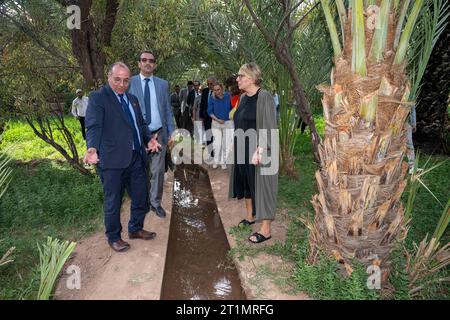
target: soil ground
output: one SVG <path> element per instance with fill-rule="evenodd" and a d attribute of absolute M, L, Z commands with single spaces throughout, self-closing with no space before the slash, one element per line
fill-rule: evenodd
<path fill-rule="evenodd" d="M 67 266 L 74 265 L 80 267 L 81 283 L 81 289 L 68 289 L 67 282 L 70 276 L 63 271 L 55 292 L 55 298 L 61 300 L 71 299 L 84 300 L 129 300 L 159 300 L 161 292 L 172 204 L 173 174 L 169 171 L 166 175 L 163 200 L 162 204 L 167 213 L 167 217 L 163 220 L 151 212 L 146 217 L 144 229 L 156 232 L 158 237 L 150 241 L 136 240 L 129 240 L 127 235 L 126 228 L 129 217 L 130 200 L 124 201 L 122 208 L 123 239 L 131 244 L 131 249 L 123 253 L 115 253 L 107 244 L 104 233 L 100 232 L 78 242 L 76 249 L 63 270 L 67 270 Z M 280 258 L 264 253 L 251 257 L 247 257 L 243 260 L 235 259 L 240 278 L 248 299 L 257 299 L 284 300 L 293 299 L 300 300 L 309 299 L 303 294 L 289 295 L 289 288 L 275 283 L 283 282 L 283 277 L 287 276 L 293 266 Z M 243 201 L 232 200 L 228 199 L 228 170 L 214 169 L 208 168 L 212 188 L 222 222 L 231 248 L 238 244 L 228 230 L 245 217 L 245 209 Z M 272 239 L 258 246 L 269 245 L 277 241 L 284 241 L 286 237 L 287 225 L 280 219 L 274 222 L 272 226 Z M 251 226 L 255 232 L 259 229 L 258 223 Z"/>

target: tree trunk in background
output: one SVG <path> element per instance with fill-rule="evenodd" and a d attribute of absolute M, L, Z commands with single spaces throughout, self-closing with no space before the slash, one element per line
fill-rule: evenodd
<path fill-rule="evenodd" d="M 79 1 L 73 0 L 58 0 L 63 6 L 78 5 L 81 11 L 81 28 L 71 30 L 72 36 L 72 49 L 73 53 L 80 65 L 82 74 L 85 80 L 86 86 L 90 89 L 97 88 L 104 83 L 105 75 L 106 56 L 103 48 L 111 45 L 111 36 L 115 23 L 119 4 L 119 0 L 107 0 L 106 5 L 104 19 L 100 22 L 96 22 L 91 14 L 92 0 L 83 0 Z"/>
<path fill-rule="evenodd" d="M 297 108 L 297 112 L 302 119 L 310 128 L 313 151 L 315 161 L 319 164 L 319 155 L 318 150 L 321 139 L 317 131 L 308 100 L 302 87 L 299 75 L 292 57 L 292 51 L 293 34 L 300 24 L 319 3 L 314 3 L 307 12 L 303 12 L 299 18 L 295 16 L 296 10 L 303 1 L 293 2 L 281 1 L 275 5 L 279 5 L 283 8 L 284 16 L 282 21 L 278 22 L 279 28 L 275 33 L 267 27 L 257 15 L 250 1 L 243 0 L 255 24 L 262 34 L 272 49 L 277 60 L 281 65 L 285 67 L 287 72 L 291 78 L 292 86 Z M 284 26 L 285 34 L 281 35 L 282 26 Z M 296 170 L 292 162 L 290 170 Z"/>
<path fill-rule="evenodd" d="M 423 86 L 418 100 L 419 102 L 416 108 L 417 122 L 417 132 L 413 135 L 415 147 L 428 154 L 441 153 L 450 154 L 450 130 L 448 114 L 450 87 L 450 15 L 447 19 L 449 22 L 440 37 L 434 49 L 424 76 Z"/>

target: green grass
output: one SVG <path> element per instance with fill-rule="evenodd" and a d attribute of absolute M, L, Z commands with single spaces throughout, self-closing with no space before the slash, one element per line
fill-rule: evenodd
<path fill-rule="evenodd" d="M 53 149 L 35 136 L 27 124 L 18 120 L 9 122 L 4 134 L 0 149 L 5 149 L 13 145 L 14 149 L 13 156 L 14 161 L 11 166 L 14 170 L 11 183 L 8 190 L 0 201 L 0 239 L 4 239 L 0 244 L 0 256 L 13 246 L 17 247 L 13 254 L 14 262 L 0 268 L 0 299 L 35 299 L 39 286 L 39 255 L 37 244 L 46 242 L 47 236 L 64 240 L 77 241 L 90 234 L 101 229 L 103 224 L 102 204 L 103 196 L 101 185 L 98 177 L 81 175 L 63 161 L 55 160 L 63 157 Z M 77 133 L 75 137 L 81 154 L 85 147 L 82 139 L 78 121 L 68 116 L 67 125 L 72 131 Z"/>
<path fill-rule="evenodd" d="M 356 262 L 353 263 L 354 271 L 349 278 L 343 278 L 338 272 L 339 266 L 336 260 L 321 255 L 318 263 L 314 265 L 310 265 L 305 262 L 308 254 L 309 245 L 307 239 L 303 239 L 298 245 L 297 267 L 294 273 L 294 280 L 300 288 L 304 291 L 311 297 L 315 299 L 338 300 L 371 300 L 380 298 L 378 290 L 369 290 L 366 285 L 368 276 L 363 265 Z"/>
<path fill-rule="evenodd" d="M 39 284 L 39 275 L 36 269 L 39 263 L 39 257 L 36 242 L 45 242 L 48 236 L 64 240 L 76 241 L 91 233 L 100 229 L 102 225 L 102 191 L 98 178 L 91 176 L 83 176 L 65 164 L 59 164 L 54 161 L 43 161 L 36 165 L 15 165 L 13 179 L 0 204 L 0 239 L 5 239 L 0 244 L 0 253 L 4 253 L 10 246 L 15 246 L 14 257 L 14 262 L 0 268 L 0 299 L 35 298 Z"/>
<path fill-rule="evenodd" d="M 427 167 L 431 167 L 433 163 L 445 162 L 442 165 L 429 172 L 424 179 L 425 184 L 439 200 L 441 204 L 422 186 L 419 188 L 413 208 L 412 215 L 413 222 L 408 237 L 408 241 L 420 242 L 428 232 L 430 237 L 441 215 L 445 205 L 450 197 L 450 186 L 449 182 L 450 176 L 450 158 L 443 156 L 433 156 Z M 419 164 L 419 168 L 423 167 L 429 156 L 422 154 Z M 442 242 L 450 242 L 450 233 L 448 229 L 444 234 Z M 408 192 L 404 192 L 402 199 L 406 203 Z"/>
<path fill-rule="evenodd" d="M 51 146 L 35 135 L 30 126 L 25 121 L 18 119 L 11 120 L 7 123 L 3 137 L 0 143 L 0 150 L 5 150 L 12 146 L 13 148 L 12 156 L 15 160 L 26 161 L 31 161 L 37 159 L 63 159 L 62 155 Z M 65 116 L 65 123 L 74 137 L 80 157 L 85 153 L 86 146 L 81 134 L 80 122 L 72 116 Z M 66 146 L 59 132 L 55 132 L 55 138 L 57 142 L 64 146 Z"/>
<path fill-rule="evenodd" d="M 288 231 L 287 238 L 284 243 L 276 243 L 271 246 L 260 248 L 255 248 L 247 244 L 246 238 L 250 231 L 232 228 L 231 232 L 239 244 L 231 250 L 231 254 L 242 259 L 246 256 L 257 255 L 260 251 L 280 256 L 295 263 L 296 268 L 292 275 L 291 281 L 296 284 L 298 290 L 303 291 L 313 298 L 320 299 L 410 299 L 408 292 L 408 276 L 405 271 L 406 260 L 400 247 L 392 254 L 393 266 L 391 276 L 391 282 L 395 289 L 392 295 L 387 297 L 375 290 L 368 290 L 366 285 L 368 276 L 362 265 L 354 262 L 354 272 L 350 278 L 344 279 L 337 275 L 338 265 L 335 260 L 322 255 L 317 265 L 308 265 L 305 261 L 309 248 L 305 227 L 295 218 L 300 217 L 313 219 L 314 213 L 313 208 L 310 202 L 313 195 L 317 192 L 314 174 L 317 168 L 312 155 L 310 135 L 307 129 L 308 134 L 300 135 L 295 148 L 296 160 L 295 164 L 299 174 L 299 180 L 281 176 L 279 180 L 278 208 L 292 218 Z M 411 249 L 413 241 L 417 242 L 423 239 L 425 235 L 433 232 L 442 212 L 441 206 L 424 188 L 420 188 L 415 202 L 411 227 L 405 246 Z M 428 174 L 425 182 L 441 202 L 445 204 L 450 196 L 450 190 L 448 182 L 450 178 L 450 160 L 443 165 Z M 423 294 L 422 298 L 443 299 L 449 288 L 435 285 L 427 287 Z M 319 133 L 323 133 L 323 120 L 318 117 L 316 123 Z M 438 162 L 449 159 L 441 156 L 433 156 L 433 161 Z M 449 231 L 444 236 L 444 243 L 449 242 Z M 422 156 L 421 165 L 428 157 Z M 407 200 L 407 192 L 402 196 Z M 446 274 L 440 274 L 448 277 L 448 270 Z"/>

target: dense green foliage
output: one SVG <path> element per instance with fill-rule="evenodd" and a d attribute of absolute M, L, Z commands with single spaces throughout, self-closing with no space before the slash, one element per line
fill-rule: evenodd
<path fill-rule="evenodd" d="M 39 160 L 26 164 L 15 163 L 12 181 L 0 204 L 0 238 L 6 239 L 0 245 L 0 252 L 5 252 L 11 245 L 16 247 L 14 254 L 15 258 L 14 262 L 0 269 L 0 297 L 8 299 L 35 298 L 39 285 L 39 275 L 37 268 L 39 261 L 39 255 L 36 244 L 45 242 L 48 236 L 66 240 L 77 240 L 101 228 L 102 216 L 102 192 L 98 177 L 84 176 L 75 171 L 67 165 L 55 161 Z"/>
<path fill-rule="evenodd" d="M 0 239 L 4 239 L 0 244 L 0 254 L 13 246 L 17 247 L 13 254 L 14 262 L 0 268 L 0 298 L 5 299 L 32 299 L 36 297 L 39 286 L 39 253 L 37 249 L 37 243 L 45 243 L 47 236 L 67 240 L 77 240 L 101 228 L 102 224 L 102 206 L 103 196 L 101 186 L 98 177 L 81 175 L 65 163 L 60 160 L 61 156 L 53 149 L 36 137 L 25 123 L 16 120 L 10 122 L 5 132 L 1 147 L 2 149 L 12 145 L 14 149 L 11 166 L 14 170 L 9 188 L 0 202 Z M 74 132 L 80 147 L 84 148 L 78 122 L 68 117 L 67 121 Z"/>

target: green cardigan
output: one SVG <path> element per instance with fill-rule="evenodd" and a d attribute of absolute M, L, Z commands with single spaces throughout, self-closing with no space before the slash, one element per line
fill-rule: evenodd
<path fill-rule="evenodd" d="M 255 181 L 256 197 L 255 195 L 256 220 L 274 219 L 277 205 L 278 182 L 279 160 L 279 141 L 276 116 L 276 107 L 272 96 L 268 91 L 261 89 L 258 96 L 257 104 L 256 125 L 258 141 L 258 146 L 267 146 L 262 155 L 262 163 L 268 163 L 265 165 L 261 164 L 256 167 Z M 229 182 L 229 197 L 234 198 L 234 173 L 235 165 L 233 164 L 230 169 Z M 267 138 L 259 131 L 263 129 L 267 129 Z M 234 160 L 234 153 L 229 156 Z M 250 150 L 250 156 L 255 152 Z M 272 154 L 274 159 L 270 158 Z"/>

